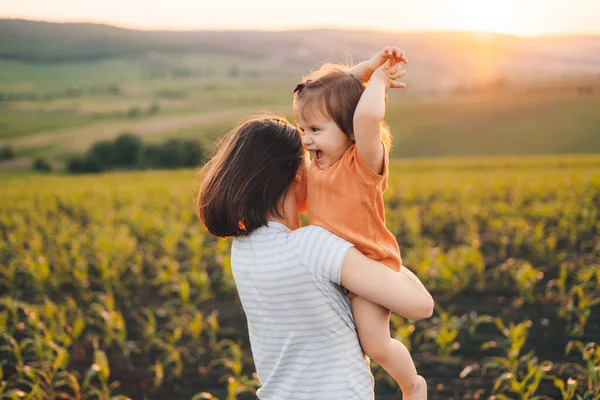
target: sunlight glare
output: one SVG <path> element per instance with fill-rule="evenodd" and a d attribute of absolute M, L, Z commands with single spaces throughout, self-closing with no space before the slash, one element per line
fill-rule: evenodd
<path fill-rule="evenodd" d="M 510 34 L 518 34 L 523 33 L 518 24 L 515 11 L 515 1 L 511 0 L 498 1 L 496 0 L 462 0 L 455 3 L 457 7 L 457 16 L 461 20 L 457 22 L 466 30 L 485 32 L 500 32 Z"/>

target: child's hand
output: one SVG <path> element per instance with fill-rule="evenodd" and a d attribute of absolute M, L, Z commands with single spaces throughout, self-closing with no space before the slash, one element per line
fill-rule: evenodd
<path fill-rule="evenodd" d="M 391 60 L 391 66 L 400 63 L 407 63 L 408 61 L 404 52 L 396 47 L 387 46 L 377 53 L 370 59 L 362 62 L 348 69 L 348 73 L 365 82 L 369 81 L 376 70 L 384 64 L 387 60 Z"/>
<path fill-rule="evenodd" d="M 369 61 L 369 68 L 373 71 L 382 66 L 387 60 L 391 60 L 391 66 L 400 63 L 408 63 L 405 53 L 397 47 L 386 46 L 386 47 L 372 57 Z"/>
<path fill-rule="evenodd" d="M 398 82 L 397 80 L 405 75 L 406 71 L 401 69 L 401 63 L 393 63 L 392 59 L 388 58 L 374 73 L 371 79 L 372 83 L 377 80 L 382 82 L 385 86 L 385 90 L 386 94 L 390 88 L 405 88 L 406 84 L 402 82 Z"/>

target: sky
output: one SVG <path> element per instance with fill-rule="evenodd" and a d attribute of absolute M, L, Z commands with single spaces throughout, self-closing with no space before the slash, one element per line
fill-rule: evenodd
<path fill-rule="evenodd" d="M 486 31 L 527 36 L 547 35 L 600 34 L 600 0 L 370 0 L 366 1 L 338 0 L 306 0 L 302 1 L 276 0 L 66 0 L 0 0 L 0 18 L 18 18 L 62 22 L 95 22 L 136 29 L 155 30 L 216 30 L 243 29 L 278 30 L 321 28 L 366 29 L 405 31 L 455 30 Z"/>

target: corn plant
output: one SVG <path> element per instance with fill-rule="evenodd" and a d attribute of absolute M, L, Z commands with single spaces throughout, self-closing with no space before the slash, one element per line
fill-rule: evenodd
<path fill-rule="evenodd" d="M 532 353 L 528 353 L 521 357 L 522 349 L 526 342 L 528 334 L 528 330 L 531 325 L 531 321 L 525 321 L 516 325 L 512 322 L 507 326 L 500 318 L 493 318 L 492 321 L 504 337 L 497 341 L 486 342 L 482 345 L 482 349 L 487 349 L 491 347 L 500 347 L 505 349 L 505 356 L 501 357 L 494 357 L 486 363 L 485 368 L 500 368 L 505 370 L 509 373 L 514 375 L 517 374 L 521 363 L 532 357 Z"/>
<path fill-rule="evenodd" d="M 585 396 L 590 396 L 595 393 L 600 395 L 600 346 L 592 342 L 585 344 L 579 341 L 570 341 L 565 350 L 566 356 L 574 350 L 580 354 L 584 362 L 583 366 L 579 364 L 574 364 L 574 366 L 580 373 L 586 383 L 585 387 L 586 389 Z"/>
<path fill-rule="evenodd" d="M 236 400 L 236 395 L 244 391 L 254 390 L 258 387 L 259 382 L 256 376 L 248 377 L 243 374 L 244 362 L 245 356 L 240 343 L 227 339 L 217 343 L 217 350 L 223 353 L 223 356 L 211 362 L 210 366 L 224 366 L 230 373 L 224 377 L 227 379 L 227 390 L 228 394 L 226 400 Z"/>
<path fill-rule="evenodd" d="M 426 336 L 434 341 L 437 351 L 438 356 L 445 358 L 450 358 L 453 352 L 460 348 L 460 344 L 458 341 L 458 334 L 460 330 L 466 323 L 468 316 L 466 315 L 459 317 L 452 315 L 453 308 L 451 308 L 447 311 L 443 310 L 438 304 L 435 308 L 437 315 L 431 319 L 432 326 L 426 331 Z"/>
<path fill-rule="evenodd" d="M 522 355 L 522 350 L 527 340 L 528 330 L 531 325 L 531 321 L 525 321 L 516 325 L 511 322 L 508 326 L 498 318 L 481 318 L 478 323 L 493 322 L 503 336 L 499 341 L 486 342 L 482 346 L 483 350 L 492 347 L 499 347 L 505 349 L 505 355 L 492 357 L 483 367 L 483 373 L 491 369 L 501 373 L 494 379 L 493 391 L 498 399 L 506 398 L 507 393 L 517 395 L 519 399 L 530 400 L 547 398 L 547 397 L 535 394 L 542 379 L 546 378 L 552 367 L 552 363 L 548 361 L 539 362 L 532 352 Z"/>
<path fill-rule="evenodd" d="M 516 285 L 520 298 L 526 301 L 535 301 L 535 291 L 537 282 L 541 280 L 544 276 L 544 273 L 538 270 L 529 263 L 522 260 L 516 260 L 511 258 L 506 263 L 506 269 Z"/>
<path fill-rule="evenodd" d="M 89 325 L 94 326 L 102 332 L 101 336 L 105 344 L 109 345 L 114 342 L 121 347 L 123 347 L 127 336 L 126 332 L 125 323 L 122 313 L 116 309 L 114 297 L 110 294 L 107 294 L 100 297 L 90 308 L 90 315 L 87 322 Z"/>
<path fill-rule="evenodd" d="M 553 382 L 555 387 L 561 391 L 562 400 L 571 400 L 575 398 L 581 398 L 581 396 L 576 395 L 576 391 L 578 384 L 576 380 L 572 378 L 568 378 L 565 386 L 565 381 L 557 377 L 553 377 Z"/>
<path fill-rule="evenodd" d="M 584 335 L 587 322 L 591 314 L 592 307 L 597 306 L 600 302 L 600 296 L 594 290 L 586 292 L 583 285 L 574 285 L 569 292 L 565 303 L 562 303 L 559 307 L 559 315 L 565 319 L 567 323 L 567 333 L 573 336 L 580 336 Z"/>
<path fill-rule="evenodd" d="M 518 399 L 526 400 L 547 399 L 552 400 L 550 397 L 542 395 L 535 395 L 541 381 L 547 376 L 552 367 L 552 363 L 548 361 L 544 361 L 539 364 L 536 357 L 529 357 L 521 359 L 521 372 L 516 374 L 509 372 L 505 372 L 495 379 L 492 391 L 497 394 L 494 396 L 499 399 L 503 398 L 507 398 L 503 393 L 512 393 L 516 395 Z"/>
<path fill-rule="evenodd" d="M 114 390 L 118 388 L 119 382 L 116 381 L 110 382 L 110 368 L 108 359 L 104 351 L 99 349 L 97 341 L 94 341 L 94 362 L 87 372 L 83 381 L 82 387 L 84 399 L 109 400 L 130 400 L 129 397 L 122 395 L 113 395 Z M 92 382 L 95 380 L 99 382 L 99 387 L 92 386 Z"/>
<path fill-rule="evenodd" d="M 243 317 L 238 327 L 220 327 L 212 301 L 232 320 L 241 316 L 243 310 L 228 302 L 236 293 L 229 256 L 231 240 L 214 239 L 197 220 L 193 204 L 194 171 L 123 173 L 81 178 L 61 176 L 0 178 L 0 398 L 62 398 L 99 399 L 125 395 L 142 399 L 179 386 L 180 380 L 200 364 L 215 366 L 222 373 L 219 382 L 228 388 L 230 398 L 245 389 L 254 390 L 246 346 L 241 345 Z M 399 240 L 406 265 L 412 266 L 441 306 L 434 319 L 412 323 L 392 318 L 392 333 L 419 355 L 428 345 L 445 363 L 470 343 L 462 341 L 463 317 L 453 316 L 449 304 L 465 305 L 461 296 L 477 294 L 485 303 L 473 305 L 483 314 L 493 292 L 514 288 L 519 294 L 517 304 L 528 306 L 537 301 L 565 322 L 566 332 L 588 342 L 600 288 L 600 250 L 599 229 L 600 157 L 538 160 L 490 160 L 471 162 L 453 160 L 392 162 L 386 203 L 389 226 Z M 525 353 L 528 325 L 496 323 L 494 316 L 471 319 L 473 330 L 479 323 L 492 322 L 500 332 L 495 343 L 487 342 L 483 347 L 497 347 L 495 357 L 482 360 L 495 378 L 509 373 L 497 382 L 496 398 L 540 396 L 539 379 L 552 379 L 547 364 L 533 353 Z M 577 374 L 553 380 L 558 396 L 592 399 L 597 388 L 597 355 L 583 345 L 571 345 L 571 354 L 582 353 L 573 362 Z M 131 367 L 142 381 L 134 388 L 115 385 Z M 182 397 L 211 398 L 212 387 L 193 387 Z M 553 280 L 540 289 L 542 264 Z M 472 363 L 462 371 L 462 378 L 478 367 Z M 126 362 L 128 369 L 113 367 Z M 233 339 L 231 343 L 219 341 L 224 337 Z"/>

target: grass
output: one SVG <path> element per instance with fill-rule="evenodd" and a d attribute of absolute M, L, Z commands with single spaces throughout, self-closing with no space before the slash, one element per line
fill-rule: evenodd
<path fill-rule="evenodd" d="M 213 139 L 230 129 L 243 115 L 269 110 L 291 117 L 292 88 L 297 79 L 292 73 L 269 76 L 264 62 L 220 55 L 186 55 L 151 55 L 94 62 L 52 63 L 34 64 L 0 61 L 0 92 L 22 96 L 21 100 L 0 103 L 0 145 L 7 144 L 13 147 L 18 157 L 42 156 L 52 160 L 63 160 L 73 154 L 83 152 L 97 140 L 111 139 L 123 131 L 136 132 L 152 142 L 171 137 Z M 391 92 L 386 117 L 395 138 L 393 156 L 402 158 L 456 156 L 586 153 L 600 152 L 598 129 L 600 125 L 600 91 L 580 93 L 581 81 L 570 84 L 563 82 L 543 86 L 535 85 L 425 96 L 417 90 Z M 158 107 L 158 114 L 146 115 L 152 107 Z"/>
<path fill-rule="evenodd" d="M 65 111 L 58 112 L 13 110 L 12 108 L 0 107 L 0 139 L 11 139 L 24 137 L 39 132 L 49 132 L 54 130 L 80 126 L 91 123 L 94 120 L 88 116 L 82 115 L 78 115 Z"/>
<path fill-rule="evenodd" d="M 242 117 L 237 110 L 252 112 L 276 108 L 290 99 L 287 89 L 293 85 L 289 78 L 264 79 L 259 76 L 246 76 L 258 62 L 242 62 L 238 58 L 215 55 L 203 57 L 183 55 L 169 58 L 153 56 L 85 63 L 45 63 L 38 65 L 23 63 L 0 61 L 0 96 L 20 96 L 18 100 L 0 102 L 0 144 L 9 144 L 16 150 L 17 156 L 40 155 L 51 158 L 59 158 L 66 154 L 83 151 L 96 140 L 107 139 L 124 130 L 136 131 L 136 125 L 156 122 L 156 127 L 142 128 L 140 134 L 145 135 L 147 130 L 162 130 L 161 135 L 167 137 L 178 131 L 199 131 L 204 123 L 187 123 L 191 114 L 203 121 L 202 115 L 213 114 L 206 123 L 211 124 L 223 114 L 231 116 L 222 124 L 230 123 Z M 190 70 L 191 76 L 177 77 L 169 75 L 176 68 Z M 158 113 L 150 118 L 146 115 L 152 107 L 158 107 Z M 180 117 L 184 125 L 171 123 L 174 117 Z M 232 67 L 239 68 L 239 73 L 231 75 Z M 131 118 L 135 109 L 141 114 L 137 117 Z M 53 146 L 57 151 L 46 151 Z M 156 72 L 157 67 L 165 74 Z"/>
<path fill-rule="evenodd" d="M 538 93 L 501 93 L 491 96 L 485 94 L 471 95 L 437 101 L 391 103 L 387 119 L 396 138 L 394 155 L 406 157 L 516 154 L 531 154 L 583 153 L 600 151 L 600 137 L 597 130 L 600 125 L 600 95 L 579 95 L 574 88 L 568 92 Z"/>
<path fill-rule="evenodd" d="M 142 70 L 139 64 L 131 60 L 123 59 L 87 62 L 51 63 L 27 63 L 11 61 L 0 61 L 0 79 L 1 91 L 14 92 L 42 91 L 74 86 L 109 85 L 117 83 L 122 84 L 139 82 L 142 77 Z"/>

